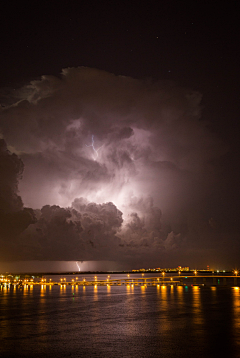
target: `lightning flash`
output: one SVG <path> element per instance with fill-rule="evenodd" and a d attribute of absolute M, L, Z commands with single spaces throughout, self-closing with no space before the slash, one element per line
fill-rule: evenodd
<path fill-rule="evenodd" d="M 92 144 L 90 145 L 85 145 L 88 147 L 92 147 L 95 154 L 94 156 L 93 154 L 93 159 L 95 162 L 98 157 L 98 152 L 102 147 L 102 146 L 97 149 L 95 148 L 94 143 L 94 135 L 92 135 Z"/>
<path fill-rule="evenodd" d="M 77 261 L 76 260 L 76 264 L 77 266 L 79 271 L 80 271 L 80 267 Z"/>

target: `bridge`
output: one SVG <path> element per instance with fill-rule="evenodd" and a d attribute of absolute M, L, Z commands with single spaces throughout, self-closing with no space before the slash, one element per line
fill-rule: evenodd
<path fill-rule="evenodd" d="M 39 281 L 31 279 L 17 280 L 5 280 L 0 281 L 0 286 L 7 286 L 14 285 L 12 286 L 35 285 L 58 285 L 63 286 L 67 285 L 78 286 L 123 286 L 121 285 L 130 286 L 191 286 L 189 285 L 198 286 L 238 286 L 240 282 L 240 276 L 223 276 L 217 275 L 209 276 L 195 275 L 183 276 L 177 275 L 179 276 L 165 277 L 144 277 L 136 278 L 132 277 L 117 279 L 119 278 L 113 278 L 108 277 L 108 279 L 100 280 L 95 276 L 94 280 L 90 280 L 84 279 L 80 280 L 79 281 L 77 277 L 68 281 L 66 278 L 62 279 L 61 277 L 60 281 L 52 281 L 51 277 L 50 279 L 43 278 Z"/>

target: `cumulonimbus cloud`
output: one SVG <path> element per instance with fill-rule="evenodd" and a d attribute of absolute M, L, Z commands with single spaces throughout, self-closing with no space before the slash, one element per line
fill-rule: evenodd
<path fill-rule="evenodd" d="M 94 69 L 80 67 L 63 69 L 61 77 L 44 76 L 39 80 L 33 81 L 17 92 L 9 105 L 1 108 L 1 133 L 12 153 L 8 155 L 16 167 L 11 179 L 7 170 L 3 169 L 3 179 L 12 189 L 6 190 L 1 202 L 2 213 L 8 205 L 16 205 L 18 212 L 24 212 L 23 204 L 34 209 L 31 218 L 15 236 L 14 242 L 22 250 L 18 257 L 60 260 L 125 258 L 134 254 L 140 259 L 146 253 L 159 257 L 165 252 L 178 249 L 192 241 L 188 234 L 193 232 L 189 223 L 189 212 L 208 195 L 216 181 L 216 164 L 223 153 L 222 144 L 209 130 L 201 115 L 201 94 L 169 82 L 158 82 L 152 83 L 112 74 Z M 19 176 L 22 172 L 22 161 L 25 167 L 22 179 L 19 183 L 19 194 L 17 188 Z"/>

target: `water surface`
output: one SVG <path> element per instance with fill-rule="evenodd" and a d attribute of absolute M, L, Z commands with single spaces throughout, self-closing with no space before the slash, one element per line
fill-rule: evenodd
<path fill-rule="evenodd" d="M 1 325 L 0 336 L 1 340 L 0 357 L 69 357 L 210 357 L 240 357 L 240 292 L 239 288 L 223 287 L 197 287 L 151 286 L 147 287 L 133 286 L 89 286 L 85 287 L 79 286 L 46 286 L 37 285 L 21 288 L 0 288 L 0 313 Z"/>

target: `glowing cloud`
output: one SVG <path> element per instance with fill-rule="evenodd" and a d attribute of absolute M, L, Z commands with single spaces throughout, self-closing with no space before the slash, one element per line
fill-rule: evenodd
<path fill-rule="evenodd" d="M 48 253 L 47 259 L 60 259 L 75 260 L 80 257 L 84 259 L 113 259 L 114 256 L 124 260 L 135 258 L 140 261 L 147 255 L 157 259 L 161 253 L 181 249 L 182 245 L 189 245 L 190 235 L 198 225 L 195 221 L 189 219 L 189 213 L 194 211 L 198 202 L 208 195 L 216 181 L 216 172 L 212 167 L 223 151 L 221 143 L 209 132 L 205 123 L 201 119 L 201 94 L 178 86 L 172 83 L 162 82 L 152 84 L 126 77 L 118 76 L 97 70 L 82 67 L 64 69 L 60 79 L 52 76 L 44 76 L 38 81 L 34 81 L 20 92 L 19 101 L 1 110 L 1 131 L 12 151 L 19 155 L 25 166 L 23 177 L 19 184 L 20 195 L 25 206 L 34 208 L 36 219 L 21 234 L 21 245 L 26 248 L 24 256 L 26 259 L 28 250 L 34 255 L 42 258 Z M 96 148 L 96 141 L 104 145 Z M 15 197 L 18 188 L 15 184 Z M 91 138 L 91 144 L 85 142 Z"/>

